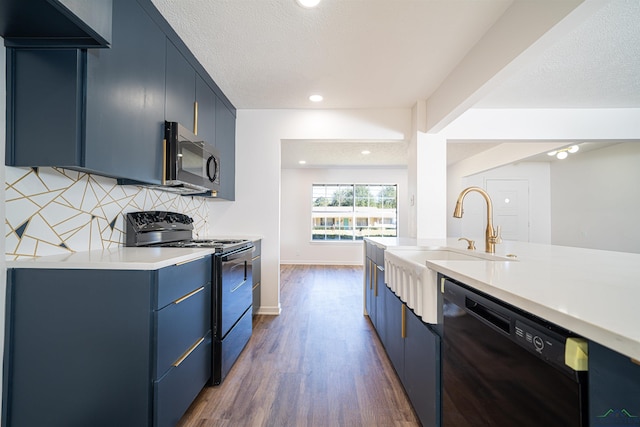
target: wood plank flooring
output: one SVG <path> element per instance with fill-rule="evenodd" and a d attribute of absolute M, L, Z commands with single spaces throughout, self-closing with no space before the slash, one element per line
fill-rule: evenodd
<path fill-rule="evenodd" d="M 252 427 L 265 426 L 402 426 L 407 427 L 420 425 L 368 318 L 362 314 L 362 266 L 332 266 L 282 265 L 281 270 L 281 298 L 282 314 L 278 316 L 255 316 L 252 338 L 222 385 L 204 389 L 179 423 L 178 427 L 242 426 Z"/>

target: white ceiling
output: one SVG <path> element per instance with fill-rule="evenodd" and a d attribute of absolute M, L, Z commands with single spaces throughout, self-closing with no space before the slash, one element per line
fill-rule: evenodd
<path fill-rule="evenodd" d="M 233 104 L 239 109 L 318 108 L 307 97 L 317 90 L 325 97 L 321 108 L 409 108 L 419 99 L 426 99 L 482 36 L 500 17 L 513 0 L 323 0 L 316 9 L 302 8 L 293 0 L 152 0 L 202 63 Z"/>
<path fill-rule="evenodd" d="M 327 108 L 410 108 L 417 100 L 429 98 L 474 48 L 478 41 L 509 12 L 514 0 L 323 0 L 316 9 L 303 9 L 292 0 L 152 0 L 238 109 Z M 480 108 L 615 108 L 640 107 L 640 4 L 637 0 L 586 0 L 552 30 L 561 35 L 555 38 L 546 36 L 544 48 L 534 45 L 518 71 L 492 85 L 493 89 L 473 106 Z M 319 164 L 344 166 L 329 153 L 338 153 L 355 165 L 369 164 L 375 157 L 358 155 L 362 141 L 291 141 L 283 146 L 283 167 L 294 166 L 303 157 L 317 156 Z M 493 143 L 449 144 L 449 163 L 491 147 Z M 396 163 L 406 156 L 399 144 L 387 148 L 386 157 Z M 316 91 L 326 97 L 321 105 L 313 104 L 306 98 Z M 514 38 L 521 29 L 512 28 Z M 531 20 L 545 18 L 532 15 Z M 570 30 L 558 31 L 563 25 Z M 296 148 L 288 157 L 287 150 Z"/>

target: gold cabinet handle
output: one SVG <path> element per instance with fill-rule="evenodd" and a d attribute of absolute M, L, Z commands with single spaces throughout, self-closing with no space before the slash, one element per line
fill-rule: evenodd
<path fill-rule="evenodd" d="M 194 135 L 198 135 L 198 103 L 196 100 L 194 103 Z"/>
<path fill-rule="evenodd" d="M 252 258 L 252 262 L 262 257 L 259 255 L 256 256 Z"/>
<path fill-rule="evenodd" d="M 378 273 L 378 269 L 376 267 L 374 270 L 374 296 L 377 297 L 378 295 L 377 277 Z"/>
<path fill-rule="evenodd" d="M 204 290 L 205 287 L 203 286 L 193 291 L 174 301 L 173 304 L 177 305 L 178 304 L 195 295 L 200 292 Z"/>
<path fill-rule="evenodd" d="M 162 185 L 166 185 L 166 177 L 167 169 L 166 165 L 167 157 L 167 140 L 163 138 L 162 151 L 162 172 L 161 183 Z"/>
<path fill-rule="evenodd" d="M 195 343 L 179 358 L 173 363 L 172 367 L 177 367 L 206 339 L 202 337 Z"/>

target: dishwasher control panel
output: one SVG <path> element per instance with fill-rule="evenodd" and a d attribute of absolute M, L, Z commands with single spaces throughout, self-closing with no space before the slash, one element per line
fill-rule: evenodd
<path fill-rule="evenodd" d="M 549 332 L 541 330 L 520 320 L 515 320 L 515 326 L 513 336 L 518 344 L 537 355 L 555 364 L 564 365 L 565 355 L 565 347 L 564 343 L 551 336 Z"/>

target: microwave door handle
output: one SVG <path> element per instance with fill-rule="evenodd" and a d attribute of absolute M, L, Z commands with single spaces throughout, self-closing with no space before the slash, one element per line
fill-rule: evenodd
<path fill-rule="evenodd" d="M 219 170 L 217 158 L 216 160 L 215 156 L 211 155 L 208 159 L 206 165 L 206 173 L 208 178 L 210 182 L 215 182 L 218 177 Z M 211 173 L 211 166 L 213 163 L 213 173 Z"/>

